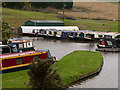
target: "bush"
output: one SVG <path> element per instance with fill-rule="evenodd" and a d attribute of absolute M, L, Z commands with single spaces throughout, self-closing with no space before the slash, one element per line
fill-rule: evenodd
<path fill-rule="evenodd" d="M 51 66 L 54 62 L 53 61 L 52 59 L 47 59 L 45 60 L 37 60 L 37 63 L 33 62 L 30 67 L 30 70 L 28 72 L 29 78 L 30 76 L 29 85 L 33 88 L 39 88 L 40 90 L 44 90 L 46 88 L 64 88 L 64 86 L 59 75 L 57 74 L 56 73 L 57 70 L 56 69 L 52 69 Z"/>

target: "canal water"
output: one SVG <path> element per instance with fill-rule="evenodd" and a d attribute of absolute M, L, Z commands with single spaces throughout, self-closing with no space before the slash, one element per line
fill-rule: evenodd
<path fill-rule="evenodd" d="M 103 52 L 102 54 L 104 59 L 104 63 L 102 69 L 100 73 L 94 77 L 91 78 L 83 81 L 69 88 L 118 88 L 118 55 L 120 55 L 120 53 L 107 53 Z M 67 40 L 67 39 L 65 40 L 47 39 L 35 37 L 22 37 L 22 39 L 29 39 L 33 40 L 33 44 L 35 47 L 35 49 L 48 50 L 50 50 L 52 56 L 56 56 L 56 59 L 59 60 L 66 55 L 76 50 L 82 50 L 95 51 L 95 50 L 97 47 L 97 43 L 83 43 Z M 97 56 L 96 59 L 97 61 Z"/>

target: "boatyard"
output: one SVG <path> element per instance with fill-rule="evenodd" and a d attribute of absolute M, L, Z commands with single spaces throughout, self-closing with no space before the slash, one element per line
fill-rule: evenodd
<path fill-rule="evenodd" d="M 14 6 L 14 2 L 9 3 L 4 1 L 2 10 L 3 14 L 2 29 L 2 39 L 0 42 L 0 55 L 1 59 L 0 64 L 0 74 L 2 77 L 0 81 L 2 81 L 2 88 L 41 88 L 39 89 L 44 90 L 47 88 L 118 88 L 118 58 L 120 50 L 120 32 L 118 32 L 118 18 L 116 12 L 117 11 L 111 12 L 112 8 L 111 10 L 105 9 L 104 3 L 100 3 L 104 9 L 96 8 L 98 7 L 97 3 L 93 3 L 97 6 L 94 10 L 91 6 L 88 7 L 84 5 L 79 6 L 80 3 L 70 2 L 62 2 L 58 4 L 57 2 L 53 3 L 44 2 L 40 2 L 36 3 L 30 2 L 21 3 L 17 2 L 16 3 L 18 7 Z M 113 8 L 117 8 L 117 3 L 112 3 L 106 2 L 105 5 L 112 6 Z M 12 5 L 18 9 L 16 9 L 10 6 Z M 104 13 L 103 15 L 99 15 L 100 13 Z M 90 5 L 94 6 L 91 2 Z M 89 16 L 83 16 L 87 14 Z M 60 13 L 63 9 L 62 14 Z M 82 13 L 80 16 L 80 11 Z M 95 16 L 92 15 L 95 14 Z"/>

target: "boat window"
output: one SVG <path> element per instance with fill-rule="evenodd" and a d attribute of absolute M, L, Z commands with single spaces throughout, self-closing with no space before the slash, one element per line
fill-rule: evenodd
<path fill-rule="evenodd" d="M 80 33 L 79 35 L 80 37 L 84 37 L 84 33 Z"/>
<path fill-rule="evenodd" d="M 105 45 L 105 42 L 104 41 L 100 41 L 100 45 Z"/>
<path fill-rule="evenodd" d="M 109 35 L 105 35 L 104 38 L 111 38 L 113 37 Z"/>
<path fill-rule="evenodd" d="M 39 32 L 40 33 L 44 30 L 40 29 Z"/>
<path fill-rule="evenodd" d="M 70 36 L 70 34 L 72 33 L 68 32 L 68 36 Z"/>
<path fill-rule="evenodd" d="M 34 28 L 32 32 L 35 33 L 35 32 Z"/>
<path fill-rule="evenodd" d="M 16 65 L 19 65 L 24 63 L 23 60 L 23 58 L 16 58 Z"/>
<path fill-rule="evenodd" d="M 44 34 L 44 31 L 42 30 L 39 32 L 42 34 Z"/>
<path fill-rule="evenodd" d="M 46 34 L 46 31 L 44 31 L 44 34 Z"/>
<path fill-rule="evenodd" d="M 26 45 L 28 44 L 24 43 L 24 48 L 28 48 L 27 47 Z"/>
<path fill-rule="evenodd" d="M 99 35 L 97 36 L 102 38 L 102 35 Z"/>
<path fill-rule="evenodd" d="M 23 48 L 23 44 L 19 44 L 19 48 Z"/>
<path fill-rule="evenodd" d="M 73 33 L 71 33 L 71 36 L 73 36 Z"/>
<path fill-rule="evenodd" d="M 13 53 L 19 52 L 17 50 L 17 48 L 15 44 L 12 48 L 13 48 L 12 51 L 13 49 Z"/>
<path fill-rule="evenodd" d="M 109 45 L 113 45 L 111 41 L 107 41 L 108 46 Z"/>
<path fill-rule="evenodd" d="M 5 47 L 3 48 L 2 49 L 2 54 L 9 53 L 10 53 L 10 48 L 9 47 Z"/>
<path fill-rule="evenodd" d="M 54 35 L 58 34 L 56 33 L 58 32 L 54 32 Z"/>
<path fill-rule="evenodd" d="M 86 38 L 91 38 L 93 36 L 90 34 L 85 35 L 88 37 Z"/>
<path fill-rule="evenodd" d="M 40 58 L 40 56 L 38 55 L 34 56 L 33 57 L 33 61 L 37 62 Z"/>
<path fill-rule="evenodd" d="M 50 32 L 49 30 L 49 34 L 52 34 L 51 30 Z"/>
<path fill-rule="evenodd" d="M 35 33 L 39 32 L 38 31 L 38 29 L 35 29 Z"/>
<path fill-rule="evenodd" d="M 32 42 L 27 42 L 27 47 L 32 47 Z"/>
<path fill-rule="evenodd" d="M 75 33 L 75 36 L 77 36 L 77 33 Z"/>
<path fill-rule="evenodd" d="M 120 38 L 120 35 L 118 35 L 114 38 Z"/>

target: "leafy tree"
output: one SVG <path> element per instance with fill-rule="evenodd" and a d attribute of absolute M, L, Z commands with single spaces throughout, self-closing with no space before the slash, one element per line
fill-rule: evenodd
<path fill-rule="evenodd" d="M 3 2 L 2 5 L 3 7 L 12 8 L 16 8 L 21 9 L 25 7 L 31 7 L 31 3 L 29 2 Z"/>
<path fill-rule="evenodd" d="M 52 69 L 51 66 L 54 62 L 53 61 L 51 58 L 50 59 L 42 60 L 38 60 L 38 61 L 37 63 L 33 62 L 30 67 L 30 70 L 28 72 L 29 78 L 30 76 L 29 85 L 33 88 L 39 88 L 41 90 L 45 90 L 47 88 L 64 88 L 64 86 L 59 75 L 55 72 L 57 71 L 56 69 Z"/>
<path fill-rule="evenodd" d="M 11 28 L 9 24 L 4 22 L 2 22 L 2 43 L 6 45 L 7 43 L 8 41 L 9 43 L 9 39 L 11 35 L 10 27 Z"/>

